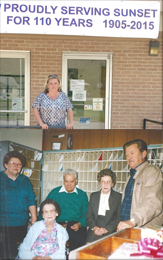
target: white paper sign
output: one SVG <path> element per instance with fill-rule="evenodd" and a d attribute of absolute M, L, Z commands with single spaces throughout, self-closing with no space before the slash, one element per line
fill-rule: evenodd
<path fill-rule="evenodd" d="M 12 110 L 22 110 L 22 98 L 12 98 Z"/>
<path fill-rule="evenodd" d="M 1 33 L 32 34 L 66 35 L 94 36 L 109 37 L 147 38 L 154 39 L 158 38 L 160 19 L 160 1 L 83 1 L 33 1 L 5 0 L 1 0 L 0 12 Z"/>
<path fill-rule="evenodd" d="M 85 90 L 83 91 L 78 90 L 80 91 L 78 91 L 74 90 L 72 96 L 72 101 L 86 101 L 86 91 Z"/>
<path fill-rule="evenodd" d="M 93 110 L 100 111 L 104 110 L 103 109 L 103 98 L 93 98 Z"/>
<path fill-rule="evenodd" d="M 70 79 L 70 89 L 71 91 L 76 90 L 78 90 L 83 91 L 84 89 L 84 80 L 78 80 Z"/>
<path fill-rule="evenodd" d="M 60 150 L 61 144 L 62 143 L 53 143 L 52 149 L 55 150 Z"/>
<path fill-rule="evenodd" d="M 23 174 L 27 176 L 28 178 L 31 177 L 32 173 L 33 173 L 32 169 L 26 168 L 23 169 Z"/>

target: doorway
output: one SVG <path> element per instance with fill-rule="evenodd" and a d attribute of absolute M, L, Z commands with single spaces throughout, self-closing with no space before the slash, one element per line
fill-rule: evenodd
<path fill-rule="evenodd" d="M 62 90 L 66 93 L 70 100 L 73 105 L 74 125 L 74 129 L 111 129 L 111 100 L 112 78 L 112 53 L 92 53 L 70 52 L 63 52 L 62 61 Z"/>

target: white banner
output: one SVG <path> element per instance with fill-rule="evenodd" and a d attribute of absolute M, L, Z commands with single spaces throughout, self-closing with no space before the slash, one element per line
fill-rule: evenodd
<path fill-rule="evenodd" d="M 1 0 L 0 12 L 1 16 L 0 27 L 1 33 L 37 34 L 60 35 L 96 36 L 107 37 L 117 37 L 140 38 L 157 38 L 159 33 L 160 13 L 160 1 L 35 1 Z"/>

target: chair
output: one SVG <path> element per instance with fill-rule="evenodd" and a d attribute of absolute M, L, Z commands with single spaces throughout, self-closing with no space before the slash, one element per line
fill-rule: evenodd
<path fill-rule="evenodd" d="M 70 259 L 68 258 L 70 251 L 70 240 L 67 240 L 66 242 L 66 246 L 65 250 L 66 260 Z M 67 221 L 63 222 L 57 222 L 64 227 L 64 229 L 65 227 L 67 231 Z"/>

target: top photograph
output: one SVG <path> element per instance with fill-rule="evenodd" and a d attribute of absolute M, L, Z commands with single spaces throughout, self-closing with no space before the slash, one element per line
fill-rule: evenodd
<path fill-rule="evenodd" d="M 23 2 L 2 0 L 0 8 L 1 16 L 0 49 L 0 127 L 22 127 L 46 129 L 51 128 L 80 129 L 162 129 L 162 84 L 163 30 L 163 1 L 57 1 L 57 3 L 53 1 L 40 2 L 36 1 L 27 1 Z"/>

